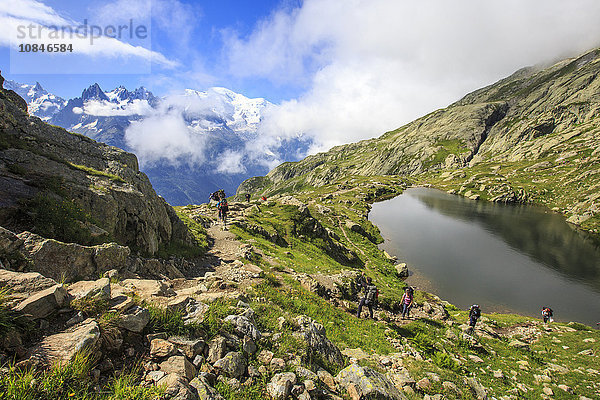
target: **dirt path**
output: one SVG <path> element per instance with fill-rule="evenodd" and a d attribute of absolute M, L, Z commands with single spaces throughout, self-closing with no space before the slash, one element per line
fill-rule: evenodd
<path fill-rule="evenodd" d="M 232 262 L 239 258 L 240 248 L 242 243 L 236 240 L 236 236 L 228 230 L 226 230 L 221 222 L 217 222 L 207 229 L 207 233 L 212 243 L 207 255 L 213 256 L 222 260 L 226 263 Z"/>

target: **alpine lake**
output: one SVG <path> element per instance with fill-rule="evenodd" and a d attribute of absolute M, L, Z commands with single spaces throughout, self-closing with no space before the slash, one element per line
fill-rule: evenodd
<path fill-rule="evenodd" d="M 555 320 L 580 322 L 594 327 L 600 320 L 600 243 L 589 235 L 570 226 L 561 215 L 540 207 L 525 205 L 510 205 L 471 200 L 430 188 L 410 188 L 396 198 L 374 204 L 369 216 L 370 221 L 378 226 L 385 241 L 380 247 L 409 265 L 410 274 L 406 282 L 418 290 L 426 290 L 463 309 L 478 303 L 484 312 L 513 312 L 540 318 L 542 306 L 552 307 Z"/>

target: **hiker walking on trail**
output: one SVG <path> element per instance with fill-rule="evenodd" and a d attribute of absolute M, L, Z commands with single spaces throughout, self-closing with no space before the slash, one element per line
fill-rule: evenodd
<path fill-rule="evenodd" d="M 401 301 L 402 309 L 402 319 L 405 319 L 405 316 L 410 319 L 409 315 L 413 302 L 413 296 L 414 292 L 413 288 L 409 286 L 409 287 L 406 288 L 405 292 L 402 297 Z"/>
<path fill-rule="evenodd" d="M 228 204 L 224 191 L 221 191 L 220 195 L 220 199 L 217 205 L 219 218 L 222 221 L 224 226 L 226 227 L 226 218 L 228 211 Z"/>
<path fill-rule="evenodd" d="M 356 286 L 358 290 L 359 294 L 361 291 L 365 291 L 366 293 L 367 284 L 368 286 L 367 279 L 367 278 L 364 272 L 365 271 L 361 271 L 360 275 L 357 276 L 356 281 Z"/>
<path fill-rule="evenodd" d="M 481 315 L 481 311 L 479 305 L 475 304 L 473 305 L 472 305 L 469 311 L 469 326 L 470 326 L 469 330 L 471 333 L 473 332 L 478 319 L 479 319 Z"/>
<path fill-rule="evenodd" d="M 246 202 L 250 202 L 251 196 L 249 193 L 246 193 L 245 196 Z"/>
<path fill-rule="evenodd" d="M 372 277 L 366 277 L 367 285 L 365 289 L 365 295 L 361 300 L 359 304 L 357 314 L 357 318 L 360 318 L 362 307 L 366 305 L 368 308 L 371 319 L 373 319 L 373 307 L 377 301 L 379 292 L 377 286 L 372 283 Z"/>
<path fill-rule="evenodd" d="M 553 322 L 553 310 L 549 307 L 542 307 L 542 311 L 541 312 L 543 319 L 543 321 L 544 323 Z"/>

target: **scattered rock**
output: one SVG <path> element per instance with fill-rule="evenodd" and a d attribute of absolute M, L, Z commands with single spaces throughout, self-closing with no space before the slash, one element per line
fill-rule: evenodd
<path fill-rule="evenodd" d="M 466 382 L 469 387 L 475 392 L 475 394 L 479 400 L 487 400 L 488 396 L 487 397 L 487 392 L 485 388 L 476 378 L 471 377 L 467 378 L 466 377 Z"/>
<path fill-rule="evenodd" d="M 560 384 L 559 383 L 558 388 L 568 393 L 573 394 L 574 394 L 574 390 L 570 387 L 566 385 L 562 384 Z"/>
<path fill-rule="evenodd" d="M 423 391 L 431 389 L 432 385 L 431 381 L 426 377 L 425 377 L 416 382 L 417 389 L 418 388 Z"/>
<path fill-rule="evenodd" d="M 299 328 L 300 332 L 294 332 L 295 335 L 303 339 L 307 345 L 307 350 L 312 356 L 321 357 L 330 363 L 341 367 L 344 365 L 345 359 L 341 352 L 326 336 L 325 328 L 311 319 L 305 316 L 300 316 L 295 319 L 296 324 Z"/>
<path fill-rule="evenodd" d="M 218 336 L 209 342 L 208 362 L 213 363 L 220 359 L 225 355 L 227 350 L 226 345 L 226 339 L 222 336 Z"/>
<path fill-rule="evenodd" d="M 553 390 L 549 387 L 543 387 L 543 390 L 542 388 L 543 393 L 549 396 L 553 396 L 554 394 Z"/>
<path fill-rule="evenodd" d="M 197 393 L 199 400 L 224 400 L 222 396 L 212 387 L 206 378 L 202 377 L 196 377 L 191 381 L 189 385 L 195 389 Z"/>
<path fill-rule="evenodd" d="M 178 350 L 182 352 L 188 359 L 193 360 L 197 356 L 203 354 L 206 345 L 204 341 L 199 339 L 188 339 L 180 337 L 169 337 L 168 341 L 174 344 Z"/>
<path fill-rule="evenodd" d="M 182 356 L 173 356 L 160 364 L 160 370 L 168 374 L 176 374 L 180 376 L 184 377 L 189 380 L 193 379 L 196 375 L 196 370 L 194 366 L 188 361 L 186 357 Z"/>
<path fill-rule="evenodd" d="M 124 313 L 120 315 L 118 322 L 118 326 L 127 330 L 138 333 L 142 331 L 150 321 L 150 314 L 148 310 L 139 306 L 135 306 L 130 308 Z"/>
<path fill-rule="evenodd" d="M 266 389 L 269 396 L 273 399 L 281 400 L 286 398 L 290 393 L 294 384 L 296 383 L 296 375 L 290 371 L 285 373 L 281 373 L 275 374 L 267 385 Z"/>
<path fill-rule="evenodd" d="M 151 341 L 150 356 L 154 358 L 163 358 L 171 356 L 177 354 L 177 347 L 172 343 L 166 340 L 162 339 L 155 339 Z"/>
<path fill-rule="evenodd" d="M 335 378 L 342 388 L 346 389 L 348 393 L 353 400 L 365 399 L 398 400 L 398 399 L 405 400 L 406 398 L 385 376 L 367 367 L 363 367 L 353 364 L 342 370 Z"/>
<path fill-rule="evenodd" d="M 245 335 L 250 336 L 253 340 L 257 341 L 261 338 L 261 334 L 256 327 L 252 321 L 248 318 L 242 315 L 228 315 L 224 320 L 224 322 L 232 323 L 237 334 L 241 335 L 242 337 Z"/>

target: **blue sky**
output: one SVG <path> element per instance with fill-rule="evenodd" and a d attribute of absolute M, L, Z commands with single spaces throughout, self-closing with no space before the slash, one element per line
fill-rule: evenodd
<path fill-rule="evenodd" d="M 185 88 L 203 90 L 212 86 L 223 86 L 250 97 L 263 97 L 275 104 L 264 114 L 259 131 L 261 135 L 279 137 L 310 136 L 315 144 L 313 151 L 323 150 L 338 144 L 374 137 L 457 100 L 467 93 L 504 77 L 525 66 L 552 62 L 600 46 L 600 0 L 427 0 L 272 0 L 260 1 L 238 0 L 202 1 L 178 0 L 0 0 L 0 67 L 7 78 L 27 83 L 38 81 L 51 92 L 67 98 L 79 95 L 83 89 L 96 81 L 106 90 L 123 84 L 130 89 L 143 85 L 160 96 L 181 92 Z M 39 73 L 21 75 L 19 69 L 36 69 L 40 72 L 53 65 L 50 61 L 30 55 L 13 71 L 7 72 L 15 58 L 9 51 L 16 24 L 33 20 L 45 24 L 90 18 L 104 26 L 134 18 L 143 20 L 144 16 L 151 19 L 151 44 L 104 38 L 89 48 L 81 46 L 76 57 L 51 60 L 65 60 L 62 70 L 73 69 L 77 72 L 54 75 Z M 105 74 L 109 71 L 135 70 L 151 60 L 151 74 Z M 152 4 L 152 14 L 144 15 L 144 5 Z"/>
<path fill-rule="evenodd" d="M 292 8 L 300 3 L 294 1 L 264 0 L 254 2 L 243 0 L 198 1 L 181 1 L 154 2 L 152 13 L 160 14 L 167 8 L 174 18 L 167 24 L 158 20 L 158 16 L 152 15 L 151 22 L 151 47 L 171 60 L 175 60 L 180 64 L 176 71 L 157 63 L 152 63 L 152 74 L 87 74 L 83 68 L 78 74 L 24 74 L 17 69 L 9 71 L 10 52 L 8 46 L 0 46 L 0 66 L 5 77 L 19 82 L 32 83 L 38 80 L 48 90 L 67 99 L 81 94 L 82 89 L 97 81 L 106 90 L 122 85 L 132 89 L 143 84 L 160 95 L 186 87 L 201 89 L 210 86 L 224 86 L 252 97 L 266 97 L 275 102 L 296 95 L 301 88 L 294 85 L 276 85 L 264 79 L 239 79 L 227 73 L 220 73 L 223 69 L 223 46 L 224 36 L 231 32 L 241 37 L 249 35 L 259 22 L 269 17 L 275 10 Z M 108 2 L 91 0 L 46 0 L 33 2 L 49 6 L 59 15 L 73 21 L 80 22 L 93 19 L 98 8 Z M 202 78 L 186 79 L 186 72 L 191 75 L 199 73 L 197 68 L 189 68 L 194 64 L 201 64 Z M 185 14 L 186 20 L 178 20 L 179 13 Z M 99 62 L 116 62 L 110 59 Z M 13 0 L 15 5 L 22 0 Z M 163 83 L 166 78 L 173 78 Z"/>

